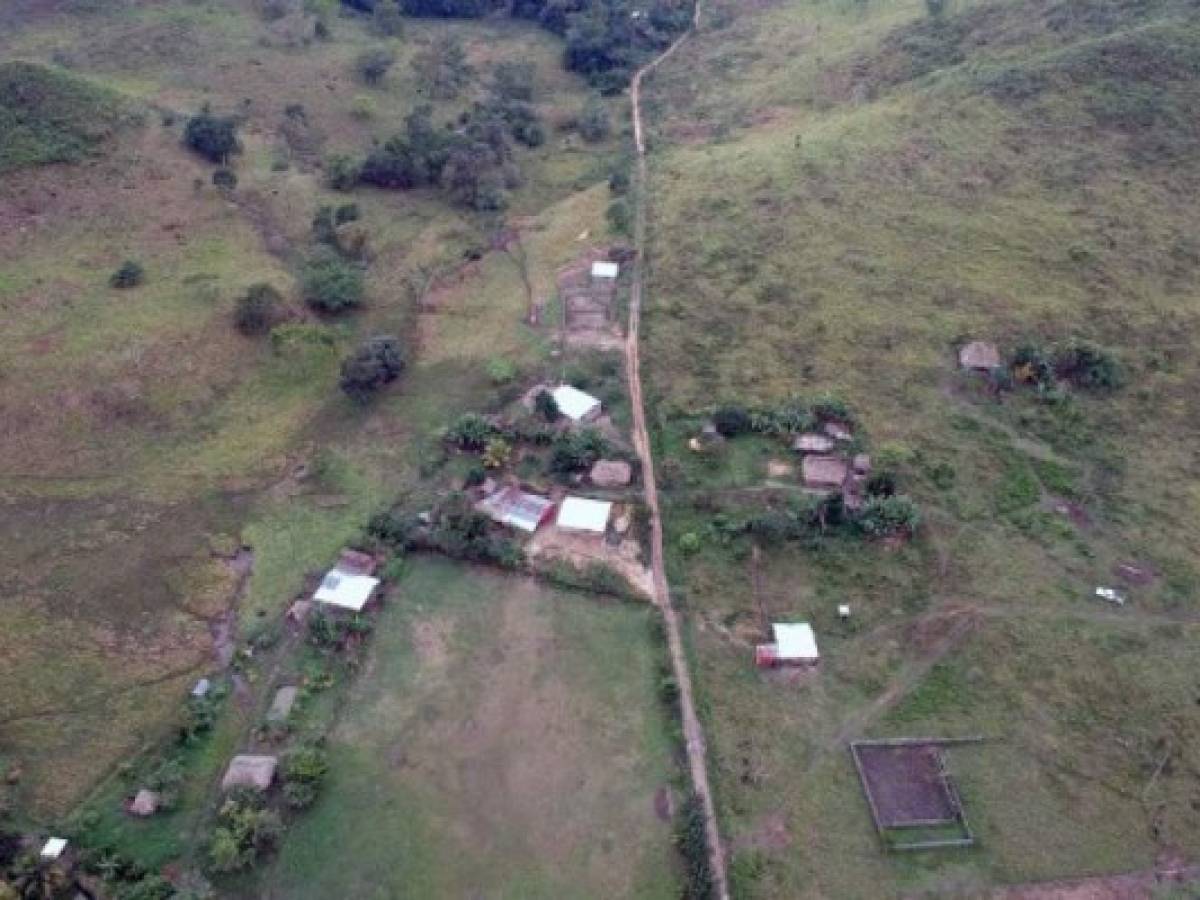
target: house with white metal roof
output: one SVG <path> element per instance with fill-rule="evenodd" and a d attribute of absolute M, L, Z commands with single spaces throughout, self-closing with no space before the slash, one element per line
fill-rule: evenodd
<path fill-rule="evenodd" d="M 591 277 L 595 280 L 609 280 L 616 279 L 619 274 L 619 264 L 615 262 L 603 261 L 596 261 L 592 263 L 591 272 Z"/>
<path fill-rule="evenodd" d="M 552 395 L 560 413 L 575 422 L 582 422 L 594 420 L 601 413 L 601 401 L 595 397 L 570 385 L 563 384 L 553 390 Z"/>
<path fill-rule="evenodd" d="M 775 640 L 773 644 L 757 645 L 756 650 L 756 662 L 761 667 L 767 668 L 782 665 L 814 665 L 819 662 L 819 654 L 814 631 L 809 623 L 773 623 L 772 629 Z"/>
<path fill-rule="evenodd" d="M 564 499 L 560 507 L 557 522 L 558 527 L 565 530 L 603 534 L 606 530 L 612 507 L 612 502 L 570 496 Z"/>
<path fill-rule="evenodd" d="M 379 579 L 372 576 L 349 573 L 335 567 L 327 573 L 313 596 L 313 600 L 317 603 L 354 612 L 361 612 L 372 599 L 380 583 Z"/>

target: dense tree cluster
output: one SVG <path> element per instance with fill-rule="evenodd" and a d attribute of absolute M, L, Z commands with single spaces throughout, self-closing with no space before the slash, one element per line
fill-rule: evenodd
<path fill-rule="evenodd" d="M 402 9 L 410 16 L 450 18 L 477 18 L 507 9 L 513 17 L 527 19 L 563 37 L 567 44 L 564 55 L 565 67 L 583 74 L 596 87 L 607 92 L 619 91 L 627 83 L 637 65 L 653 53 L 667 46 L 673 37 L 687 28 L 691 13 L 690 0 L 651 0 L 636 3 L 632 0 L 516 0 L 510 5 L 493 0 L 402 0 Z M 379 0 L 341 0 L 346 6 L 373 13 Z"/>

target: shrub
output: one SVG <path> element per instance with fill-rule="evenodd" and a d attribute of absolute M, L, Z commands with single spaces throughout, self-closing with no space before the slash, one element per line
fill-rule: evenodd
<path fill-rule="evenodd" d="M 561 414 L 557 403 L 553 395 L 549 391 L 542 390 L 535 396 L 534 403 L 534 410 L 547 422 L 552 423 L 558 420 Z"/>
<path fill-rule="evenodd" d="M 682 553 L 689 555 L 698 552 L 701 546 L 701 539 L 698 533 L 692 532 L 687 532 L 680 536 L 678 543 L 679 548 Z"/>
<path fill-rule="evenodd" d="M 858 520 L 858 525 L 862 532 L 871 537 L 881 537 L 894 534 L 914 532 L 920 523 L 920 513 L 912 499 L 904 495 L 874 496 L 868 498 L 861 511 Z"/>
<path fill-rule="evenodd" d="M 628 167 L 625 163 L 617 165 L 611 170 L 608 181 L 610 192 L 615 195 L 620 196 L 626 194 L 630 186 L 630 177 Z"/>
<path fill-rule="evenodd" d="M 127 260 L 110 276 L 109 283 L 113 288 L 122 289 L 128 289 L 141 285 L 144 280 L 144 268 L 137 262 L 133 260 Z"/>
<path fill-rule="evenodd" d="M 280 293 L 270 283 L 256 283 L 248 288 L 246 293 L 237 299 L 234 316 L 237 329 L 245 335 L 258 335 L 268 332 L 278 319 L 278 308 L 282 300 Z"/>
<path fill-rule="evenodd" d="M 364 290 L 362 270 L 358 267 L 333 254 L 325 254 L 311 260 L 306 264 L 302 273 L 302 288 L 305 301 L 313 308 L 324 313 L 337 313 L 359 306 L 362 302 Z"/>
<path fill-rule="evenodd" d="M 713 422 L 719 434 L 726 437 L 732 437 L 749 432 L 752 428 L 752 420 L 749 412 L 743 407 L 731 405 L 719 407 L 713 414 Z"/>
<path fill-rule="evenodd" d="M 190 149 L 214 163 L 225 165 L 229 157 L 239 151 L 239 147 L 236 134 L 236 122 L 233 118 L 213 116 L 206 106 L 198 115 L 189 119 L 184 131 L 184 142 Z"/>
<path fill-rule="evenodd" d="M 497 432 L 495 426 L 486 418 L 474 413 L 468 413 L 459 417 L 446 433 L 445 438 L 448 442 L 462 450 L 478 452 L 483 450 Z"/>
<path fill-rule="evenodd" d="M 501 62 L 496 66 L 493 75 L 492 91 L 501 99 L 531 102 L 534 98 L 534 82 L 536 67 L 530 62 Z"/>
<path fill-rule="evenodd" d="M 685 897 L 699 899 L 712 897 L 713 882 L 709 858 L 703 804 L 699 797 L 693 794 L 682 804 L 676 826 L 675 843 L 684 862 L 685 870 Z"/>
<path fill-rule="evenodd" d="M 483 453 L 482 462 L 485 468 L 492 469 L 504 468 L 510 461 L 513 454 L 513 448 L 508 441 L 500 437 L 494 437 L 487 444 Z"/>
<path fill-rule="evenodd" d="M 1096 391 L 1111 391 L 1123 386 L 1125 379 L 1123 368 L 1116 358 L 1107 350 L 1085 341 L 1076 341 L 1058 349 L 1055 355 L 1055 368 L 1061 376 L 1070 380 L 1081 388 Z"/>
<path fill-rule="evenodd" d="M 461 41 L 451 35 L 439 34 L 430 44 L 413 58 L 411 65 L 421 87 L 430 97 L 440 100 L 451 100 L 457 98 L 474 76 L 474 69 L 468 64 L 466 53 Z"/>
<path fill-rule="evenodd" d="M 223 191 L 232 191 L 237 187 L 238 181 L 237 177 L 233 170 L 223 167 L 214 171 L 212 178 L 212 182 L 214 186 Z"/>
<path fill-rule="evenodd" d="M 602 434 L 594 429 L 585 429 L 580 431 L 567 433 L 558 437 L 553 442 L 549 464 L 551 471 L 560 474 L 569 474 L 588 469 L 608 451 L 608 444 Z"/>
<path fill-rule="evenodd" d="M 371 86 L 379 85 L 395 62 L 395 55 L 392 50 L 384 48 L 364 51 L 356 58 L 355 67 L 357 72 L 364 82 Z"/>
<path fill-rule="evenodd" d="M 345 155 L 335 155 L 328 158 L 325 163 L 326 181 L 330 188 L 341 191 L 349 191 L 358 183 L 360 175 L 360 165 L 350 157 Z"/>
<path fill-rule="evenodd" d="M 577 125 L 580 134 L 586 141 L 593 142 L 602 141 L 609 136 L 611 129 L 611 122 L 608 109 L 602 99 L 597 96 L 591 96 L 584 104 L 578 116 Z"/>
<path fill-rule="evenodd" d="M 288 807 L 298 810 L 308 808 L 316 799 L 318 792 L 316 786 L 307 783 L 289 782 L 284 785 L 282 791 L 284 800 Z"/>
<path fill-rule="evenodd" d="M 360 209 L 356 203 L 346 203 L 338 206 L 334 213 L 334 219 L 336 226 L 350 222 L 359 220 L 360 216 Z"/>
<path fill-rule="evenodd" d="M 353 399 L 362 402 L 382 387 L 399 377 L 405 366 L 404 360 L 399 340 L 392 336 L 379 335 L 366 339 L 342 364 L 339 383 L 342 390 Z"/>
<path fill-rule="evenodd" d="M 1050 358 L 1040 346 L 1030 343 L 1024 343 L 1017 347 L 1012 356 L 1011 365 L 1014 377 L 1017 381 L 1034 384 L 1042 389 L 1048 389 L 1053 386 L 1055 380 L 1054 367 Z"/>
<path fill-rule="evenodd" d="M 879 471 L 869 477 L 865 485 L 865 494 L 870 497 L 889 497 L 895 495 L 897 490 L 897 477 L 892 471 Z"/>
<path fill-rule="evenodd" d="M 288 783 L 320 785 L 328 771 L 328 757 L 323 749 L 313 746 L 304 746 L 286 753 L 281 762 L 282 778 Z"/>
<path fill-rule="evenodd" d="M 376 105 L 374 99 L 366 95 L 361 94 L 355 96 L 351 102 L 349 113 L 352 117 L 360 121 L 366 122 L 375 118 L 377 114 Z"/>
<path fill-rule="evenodd" d="M 611 232 L 628 235 L 632 231 L 633 219 L 629 204 L 623 199 L 618 199 L 611 202 L 606 211 L 606 216 Z"/>
<path fill-rule="evenodd" d="M 265 808 L 264 799 L 250 792 L 239 791 L 224 802 L 218 814 L 217 823 L 210 842 L 209 855 L 212 866 L 217 872 L 236 872 L 251 867 L 263 853 L 276 847 L 282 834 L 282 824 L 277 813 Z"/>

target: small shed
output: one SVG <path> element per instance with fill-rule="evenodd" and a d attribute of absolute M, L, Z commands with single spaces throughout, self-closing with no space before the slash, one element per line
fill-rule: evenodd
<path fill-rule="evenodd" d="M 793 449 L 800 453 L 826 454 L 833 450 L 835 445 L 834 441 L 831 437 L 818 433 L 804 433 L 796 437 L 793 443 Z"/>
<path fill-rule="evenodd" d="M 67 839 L 56 837 L 50 837 L 43 846 L 40 852 L 40 858 L 44 861 L 56 861 L 63 855 L 67 847 L 68 843 Z"/>
<path fill-rule="evenodd" d="M 589 473 L 589 477 L 592 483 L 600 487 L 623 487 L 630 483 L 632 476 L 632 469 L 629 463 L 623 460 L 607 460 L 603 459 L 597 461 L 592 467 Z"/>
<path fill-rule="evenodd" d="M 813 629 L 809 623 L 774 623 L 772 627 L 775 640 L 773 644 L 759 645 L 756 649 L 756 663 L 761 667 L 771 667 L 783 665 L 814 665 L 819 662 L 819 654 Z"/>
<path fill-rule="evenodd" d="M 379 579 L 371 576 L 348 573 L 338 568 L 334 568 L 327 573 L 313 596 L 314 602 L 353 612 L 361 612 L 372 599 L 380 583 Z"/>
<path fill-rule="evenodd" d="M 237 755 L 231 761 L 222 781 L 222 791 L 229 791 L 238 787 L 246 787 L 265 792 L 273 782 L 277 766 L 276 756 L 256 755 Z"/>
<path fill-rule="evenodd" d="M 806 487 L 821 490 L 840 490 L 844 485 L 849 474 L 849 464 L 845 459 L 835 456 L 810 455 L 805 457 L 802 462 L 802 478 Z"/>
<path fill-rule="evenodd" d="M 552 395 L 560 413 L 575 422 L 585 422 L 592 421 L 600 415 L 601 409 L 601 401 L 595 397 L 570 385 L 563 384 L 553 390 Z"/>
<path fill-rule="evenodd" d="M 618 277 L 620 268 L 618 263 L 607 261 L 596 261 L 592 263 L 591 272 L 591 276 L 593 280 L 606 281 L 614 280 Z"/>
<path fill-rule="evenodd" d="M 1002 360 L 998 348 L 993 344 L 982 341 L 972 341 L 959 349 L 959 363 L 961 368 L 969 370 L 988 371 L 1002 366 Z"/>
<path fill-rule="evenodd" d="M 563 501 L 558 515 L 557 526 L 565 530 L 603 534 L 606 530 L 612 507 L 611 502 L 577 497 L 568 497 Z"/>
<path fill-rule="evenodd" d="M 486 497 L 478 504 L 478 508 L 494 520 L 501 524 L 532 533 L 549 520 L 554 511 L 554 502 L 548 497 L 525 492 L 515 485 L 502 488 Z"/>
<path fill-rule="evenodd" d="M 845 442 L 852 440 L 852 434 L 850 428 L 844 423 L 836 421 L 829 421 L 824 424 L 823 429 L 825 434 L 837 441 Z"/>

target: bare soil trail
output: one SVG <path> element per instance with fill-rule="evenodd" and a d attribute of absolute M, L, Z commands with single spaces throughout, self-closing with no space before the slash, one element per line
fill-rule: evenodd
<path fill-rule="evenodd" d="M 678 687 L 684 737 L 693 790 L 702 805 L 714 895 L 721 900 L 728 900 L 729 895 L 724 854 L 708 778 L 704 735 L 694 704 L 693 689 L 682 639 L 679 615 L 671 601 L 664 565 L 663 533 L 650 440 L 646 423 L 640 370 L 639 343 L 640 315 L 643 291 L 647 214 L 648 171 L 641 106 L 642 81 L 675 52 L 698 28 L 701 9 L 700 0 L 696 0 L 691 28 L 670 45 L 664 52 L 636 72 L 631 83 L 631 101 L 636 153 L 636 202 L 634 226 L 634 258 L 625 351 L 633 424 L 633 438 L 643 474 L 645 501 L 650 512 L 652 569 L 655 601 L 663 614 L 674 674 Z"/>

